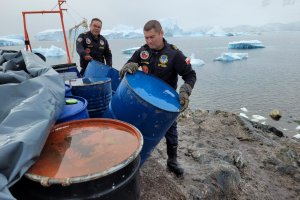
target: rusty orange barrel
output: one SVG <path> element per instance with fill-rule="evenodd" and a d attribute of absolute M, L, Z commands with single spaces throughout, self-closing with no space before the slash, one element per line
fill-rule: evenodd
<path fill-rule="evenodd" d="M 134 200 L 139 199 L 140 193 L 138 178 L 140 159 L 139 154 L 143 144 L 143 139 L 141 134 L 138 129 L 128 123 L 117 120 L 109 119 L 99 119 L 87 119 L 68 122 L 57 125 L 53 128 L 48 138 L 41 154 L 38 160 L 28 171 L 12 190 L 17 199 L 39 199 L 43 200 L 54 199 L 58 200 L 63 199 L 125 199 Z"/>

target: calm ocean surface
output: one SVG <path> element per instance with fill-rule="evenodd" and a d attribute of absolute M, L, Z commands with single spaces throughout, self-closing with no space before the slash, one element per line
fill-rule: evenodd
<path fill-rule="evenodd" d="M 209 110 L 222 110 L 237 113 L 244 113 L 251 119 L 253 115 L 261 115 L 268 119 L 259 121 L 274 126 L 284 132 L 287 136 L 292 136 L 300 132 L 295 129 L 300 125 L 293 120 L 300 120 L 300 32 L 270 32 L 257 35 L 225 37 L 199 37 L 167 38 L 167 42 L 175 44 L 187 57 L 194 53 L 196 57 L 205 61 L 205 65 L 198 67 L 194 67 L 198 78 L 191 97 L 190 107 L 193 109 L 199 108 Z M 113 55 L 113 66 L 117 69 L 121 68 L 128 58 L 120 51 L 124 49 L 143 45 L 145 40 L 141 39 L 121 39 L 109 40 L 110 45 Z M 239 41 L 242 40 L 259 40 L 267 47 L 261 49 L 239 50 L 227 49 L 228 42 Z M 241 52 L 249 54 L 249 59 L 227 63 L 212 60 L 217 57 L 226 52 Z M 278 121 L 272 120 L 268 115 L 273 109 L 277 109 L 281 111 L 283 117 Z M 41 46 L 48 47 L 52 44 L 56 46 L 63 47 L 62 43 L 52 42 L 34 43 L 32 40 L 33 48 Z M 66 57 L 58 58 L 47 58 L 49 64 L 60 64 L 66 62 Z M 78 63 L 78 56 L 74 52 L 74 61 Z M 241 111 L 242 106 L 247 108 L 248 112 Z M 7 47 L 6 49 L 15 49 L 16 47 L 11 48 Z"/>

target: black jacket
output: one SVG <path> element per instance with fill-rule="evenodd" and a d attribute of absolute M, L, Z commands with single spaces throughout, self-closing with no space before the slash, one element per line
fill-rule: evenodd
<path fill-rule="evenodd" d="M 87 54 L 86 50 L 90 51 L 90 55 L 93 59 L 101 62 L 106 64 L 107 65 L 112 66 L 112 54 L 107 41 L 101 34 L 97 37 L 96 37 L 89 31 L 79 35 L 76 42 L 76 49 L 80 57 L 80 64 L 81 68 L 86 68 L 89 62 L 84 59 L 85 55 Z"/>
<path fill-rule="evenodd" d="M 178 76 L 179 75 L 183 77 L 181 78 L 193 88 L 196 81 L 196 74 L 189 63 L 186 56 L 184 56 L 182 52 L 175 46 L 170 44 L 164 39 L 164 48 L 158 51 L 156 50 L 150 49 L 148 45 L 146 44 L 136 51 L 133 55 L 127 62 L 134 62 L 139 64 L 142 68 L 144 72 L 151 74 L 163 80 L 175 89 L 177 88 Z"/>

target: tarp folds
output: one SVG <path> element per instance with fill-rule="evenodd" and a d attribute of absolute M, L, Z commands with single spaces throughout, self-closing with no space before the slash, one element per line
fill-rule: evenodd
<path fill-rule="evenodd" d="M 26 69 L 22 71 L 18 68 L 10 70 L 0 71 L 0 162 L 0 200 L 9 200 L 14 199 L 10 193 L 8 188 L 18 181 L 37 159 L 45 143 L 51 128 L 54 124 L 60 113 L 63 107 L 65 88 L 64 82 L 60 75 L 43 61 L 40 57 L 32 53 L 24 51 L 21 52 Z M 20 58 L 14 60 L 20 61 Z M 18 63 L 15 65 L 18 67 Z"/>

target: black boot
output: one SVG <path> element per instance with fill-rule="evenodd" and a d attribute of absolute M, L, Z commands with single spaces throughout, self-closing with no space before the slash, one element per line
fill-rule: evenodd
<path fill-rule="evenodd" d="M 167 166 L 168 170 L 174 173 L 178 176 L 179 176 L 183 175 L 184 171 L 184 169 L 180 167 L 179 163 L 177 161 L 177 146 L 175 146 L 167 145 L 167 156 L 168 154 Z"/>

